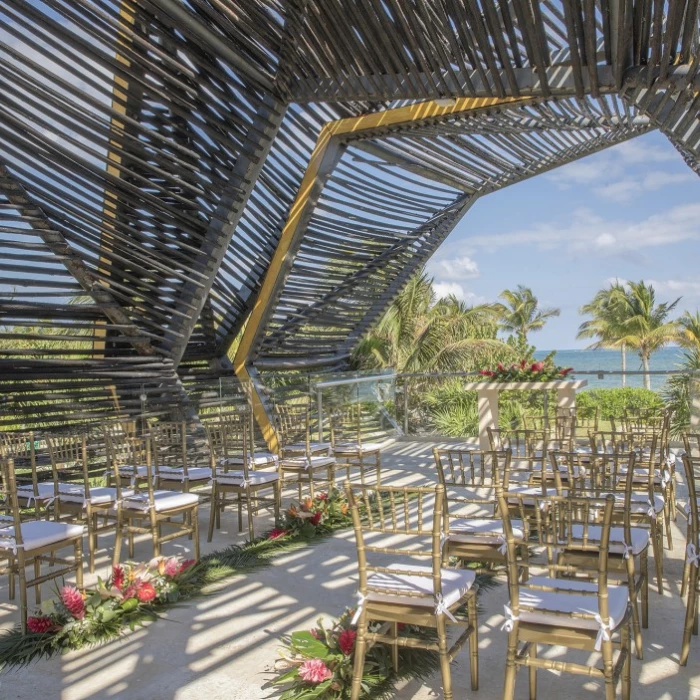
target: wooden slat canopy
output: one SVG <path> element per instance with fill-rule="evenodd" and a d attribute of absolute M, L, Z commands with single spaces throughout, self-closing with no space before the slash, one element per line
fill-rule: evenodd
<path fill-rule="evenodd" d="M 479 197 L 656 128 L 666 135 L 692 170 L 700 173 L 700 22 L 698 0 L 436 0 L 6 0 L 0 10 L 0 362 L 12 378 L 0 414 L 3 425 L 103 419 L 106 411 L 129 415 L 145 410 L 197 412 L 208 385 L 233 374 L 229 356 L 240 341 L 235 364 L 247 378 L 263 370 L 343 370 L 354 347 L 417 268 L 425 262 Z M 347 119 L 362 128 L 335 136 L 320 173 L 307 176 L 319 136 Z M 303 216 L 290 234 L 290 217 L 300 196 L 306 197 Z M 390 115 L 404 108 L 417 118 L 390 123 Z"/>

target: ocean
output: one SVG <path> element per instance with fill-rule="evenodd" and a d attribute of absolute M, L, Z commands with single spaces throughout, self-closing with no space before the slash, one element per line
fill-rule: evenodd
<path fill-rule="evenodd" d="M 621 371 L 621 353 L 616 350 L 556 350 L 555 363 L 564 367 L 572 367 L 578 372 Z M 677 347 L 666 347 L 653 354 L 650 361 L 650 371 L 676 371 L 683 362 L 683 350 Z M 575 374 L 575 378 L 588 380 L 588 389 L 621 387 L 621 375 L 604 375 L 600 379 L 597 374 Z M 627 351 L 627 371 L 641 371 L 642 367 L 640 358 L 634 351 Z M 661 390 L 668 376 L 651 374 L 651 385 L 653 390 Z M 643 375 L 627 375 L 627 386 L 636 387 L 643 387 Z M 542 359 L 552 351 L 538 351 L 534 353 L 537 359 Z"/>

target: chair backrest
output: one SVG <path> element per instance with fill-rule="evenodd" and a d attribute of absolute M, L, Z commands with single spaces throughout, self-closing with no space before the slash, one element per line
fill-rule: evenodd
<path fill-rule="evenodd" d="M 184 478 L 188 478 L 187 431 L 187 425 L 185 421 L 161 421 L 150 424 L 150 430 L 152 443 L 151 454 L 153 467 L 157 475 L 161 467 L 166 467 L 182 469 Z"/>
<path fill-rule="evenodd" d="M 223 420 L 210 422 L 205 425 L 212 462 L 212 468 L 225 472 L 231 469 L 237 471 L 243 470 L 247 480 L 248 471 L 255 469 L 254 455 L 249 435 L 249 421 L 246 412 L 238 415 L 229 415 Z"/>
<path fill-rule="evenodd" d="M 80 435 L 49 435 L 47 439 L 51 458 L 55 497 L 59 497 L 59 482 L 72 482 L 78 477 L 85 490 L 85 497 L 89 499 L 89 475 L 87 445 L 87 437 L 84 433 Z"/>
<path fill-rule="evenodd" d="M 362 409 L 360 404 L 356 404 L 332 410 L 329 415 L 330 421 L 330 436 L 332 445 L 342 444 L 343 442 L 356 444 L 361 447 L 362 443 Z"/>
<path fill-rule="evenodd" d="M 410 566 L 410 560 L 430 558 L 432 565 L 428 572 L 418 572 L 413 569 L 401 569 L 399 563 L 390 571 L 395 574 L 403 573 L 432 579 L 432 594 L 419 595 L 415 597 L 432 597 L 436 605 L 442 590 L 441 572 L 442 560 L 442 545 L 441 541 L 444 491 L 442 484 L 430 488 L 373 486 L 369 487 L 354 487 L 346 480 L 345 488 L 352 517 L 357 549 L 359 577 L 359 594 L 362 600 L 370 591 L 404 598 L 409 594 L 399 586 L 393 588 L 390 583 L 383 582 L 381 588 L 373 588 L 367 581 L 372 574 L 387 574 L 386 555 L 391 555 Z M 402 547 L 396 542 L 404 536 L 407 546 Z M 375 563 L 375 555 L 382 560 L 385 564 Z M 426 518 L 425 511 L 428 507 L 432 513 Z M 381 541 L 375 545 L 376 537 Z"/>
<path fill-rule="evenodd" d="M 700 433 L 683 432 L 682 435 L 682 439 L 685 451 L 692 459 L 700 458 Z"/>
<path fill-rule="evenodd" d="M 4 544 L 3 549 L 15 550 L 23 546 L 22 529 L 19 504 L 17 496 L 17 485 L 15 477 L 15 469 L 14 460 L 10 457 L 0 457 L 0 472 L 2 476 L 2 481 L 0 488 L 2 492 L 3 502 L 8 513 L 12 518 L 12 523 L 14 527 L 14 535 L 0 535 L 0 543 Z"/>
<path fill-rule="evenodd" d="M 700 508 L 698 502 L 698 498 L 700 495 L 700 458 L 692 457 L 687 453 L 683 455 L 683 462 L 688 493 L 689 500 L 687 509 L 688 525 L 688 533 L 687 537 L 688 549 L 688 555 L 694 554 L 694 556 L 700 555 Z M 690 551 L 690 545 L 695 549 Z"/>
<path fill-rule="evenodd" d="M 0 458 L 13 459 L 13 468 L 20 465 L 31 468 L 31 482 L 34 496 L 38 496 L 38 480 L 36 446 L 37 442 L 33 431 L 19 431 L 15 432 L 0 432 Z"/>
<path fill-rule="evenodd" d="M 485 451 L 469 449 L 439 448 L 435 447 L 433 451 L 439 481 L 446 489 L 452 486 L 462 486 L 476 488 L 487 486 L 493 488 L 496 480 L 505 485 L 510 481 L 510 470 L 511 454 L 510 450 L 498 451 Z"/>
<path fill-rule="evenodd" d="M 551 472 L 557 491 L 561 495 L 564 489 L 582 492 L 591 491 L 598 486 L 597 460 L 595 456 L 574 451 L 550 450 L 549 455 L 549 461 Z"/>
<path fill-rule="evenodd" d="M 576 435 L 588 437 L 591 432 L 597 432 L 599 429 L 600 408 L 596 407 L 589 409 L 576 409 L 575 424 Z"/>
<path fill-rule="evenodd" d="M 113 472 L 118 504 L 122 499 L 121 478 L 135 477 L 137 472 L 131 470 L 140 467 L 145 467 L 144 480 L 146 484 L 149 502 L 152 506 L 154 502 L 154 471 L 151 451 L 154 446 L 150 437 L 120 437 L 114 438 L 105 433 L 107 457 L 107 468 Z M 119 470 L 123 467 L 130 467 L 130 471 L 123 473 Z"/>
<path fill-rule="evenodd" d="M 510 609 L 514 618 L 518 618 L 522 611 L 536 610 L 543 612 L 542 606 L 536 607 L 527 603 L 528 597 L 520 594 L 524 590 L 531 589 L 538 599 L 544 591 L 554 590 L 538 585 L 531 585 L 519 582 L 519 573 L 524 561 L 518 559 L 512 521 L 519 517 L 534 517 L 538 520 L 536 528 L 531 527 L 530 532 L 536 532 L 541 545 L 547 549 L 547 558 L 550 563 L 550 577 L 560 573 L 572 573 L 569 563 L 559 563 L 555 555 L 562 549 L 588 555 L 597 555 L 597 592 L 576 591 L 578 595 L 588 595 L 597 600 L 598 613 L 604 625 L 609 625 L 608 588 L 608 553 L 614 501 L 614 497 L 610 494 L 604 497 L 554 496 L 534 497 L 526 494 L 508 493 L 498 486 L 497 491 L 499 510 L 503 515 L 504 536 L 506 540 Z M 575 612 L 576 617 L 595 619 L 595 614 Z M 562 627 L 566 627 L 566 615 L 561 615 Z"/>
<path fill-rule="evenodd" d="M 308 454 L 310 452 L 311 434 L 311 417 L 310 406 L 308 402 L 297 404 L 287 404 L 275 405 L 274 409 L 280 443 L 280 447 L 282 451 L 290 445 L 304 445 Z"/>

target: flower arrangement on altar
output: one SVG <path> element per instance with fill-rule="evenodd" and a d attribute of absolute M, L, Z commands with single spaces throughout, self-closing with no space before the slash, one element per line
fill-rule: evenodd
<path fill-rule="evenodd" d="M 276 665 L 281 674 L 272 681 L 272 685 L 286 687 L 280 696 L 279 700 L 300 700 L 313 697 L 319 700 L 343 700 L 350 697 L 353 671 L 354 653 L 357 633 L 352 621 L 354 610 L 348 609 L 334 622 L 327 626 L 321 617 L 313 629 L 294 632 L 283 640 L 284 646 L 280 651 L 281 658 Z M 398 674 L 394 673 L 390 650 L 386 645 L 375 644 L 366 651 L 361 697 L 375 700 L 391 696 L 396 680 L 409 676 L 422 678 L 431 674 L 440 665 L 437 654 L 421 649 L 400 649 L 400 669 Z M 399 634 L 410 631 L 411 636 L 422 636 L 433 639 L 434 631 L 424 628 L 400 625 Z M 382 623 L 370 623 L 370 631 L 377 631 L 382 627 Z"/>
<path fill-rule="evenodd" d="M 293 501 L 285 513 L 283 522 L 281 526 L 273 529 L 267 533 L 267 539 L 277 539 L 290 537 L 312 538 L 319 534 L 326 534 L 338 528 L 352 525 L 347 501 L 344 492 L 334 488 L 326 493 L 320 493 L 313 498 L 308 497 L 299 502 Z"/>
<path fill-rule="evenodd" d="M 504 382 L 552 381 L 564 379 L 575 370 L 571 367 L 565 368 L 554 364 L 553 357 L 549 356 L 543 360 L 532 362 L 524 359 L 517 363 L 506 365 L 499 362 L 495 370 L 487 369 L 480 370 L 479 373 L 485 381 Z"/>

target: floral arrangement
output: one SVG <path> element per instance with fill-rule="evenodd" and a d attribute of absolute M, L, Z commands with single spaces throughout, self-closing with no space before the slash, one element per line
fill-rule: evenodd
<path fill-rule="evenodd" d="M 511 382 L 516 381 L 551 381 L 565 378 L 574 371 L 572 367 L 566 368 L 555 365 L 550 355 L 542 361 L 530 362 L 525 359 L 507 366 L 499 362 L 495 370 L 487 369 L 480 370 L 479 374 L 487 381 Z"/>
<path fill-rule="evenodd" d="M 301 700 L 305 698 L 316 698 L 320 700 L 344 700 L 350 697 L 355 647 L 357 632 L 351 621 L 355 610 L 346 610 L 340 618 L 327 627 L 321 617 L 316 626 L 310 630 L 296 631 L 283 640 L 285 646 L 280 651 L 281 658 L 277 665 L 282 674 L 272 681 L 272 685 L 285 687 L 279 700 Z M 400 650 L 400 669 L 398 675 L 394 672 L 389 647 L 376 643 L 367 650 L 362 685 L 362 697 L 376 699 L 391 696 L 396 681 L 407 676 L 424 678 L 434 672 L 439 664 L 437 655 L 426 650 L 406 648 Z M 399 634 L 406 633 L 432 640 L 435 632 L 428 629 L 401 625 Z M 381 623 L 370 623 L 370 630 L 375 631 L 381 627 Z"/>
<path fill-rule="evenodd" d="M 351 518 L 349 511 L 349 507 L 344 493 L 334 488 L 327 493 L 320 493 L 313 498 L 309 497 L 300 502 L 293 501 L 285 513 L 283 522 L 281 526 L 273 529 L 267 533 L 267 539 L 293 538 L 293 537 L 309 539 L 321 534 L 327 534 L 338 528 L 351 526 Z"/>

